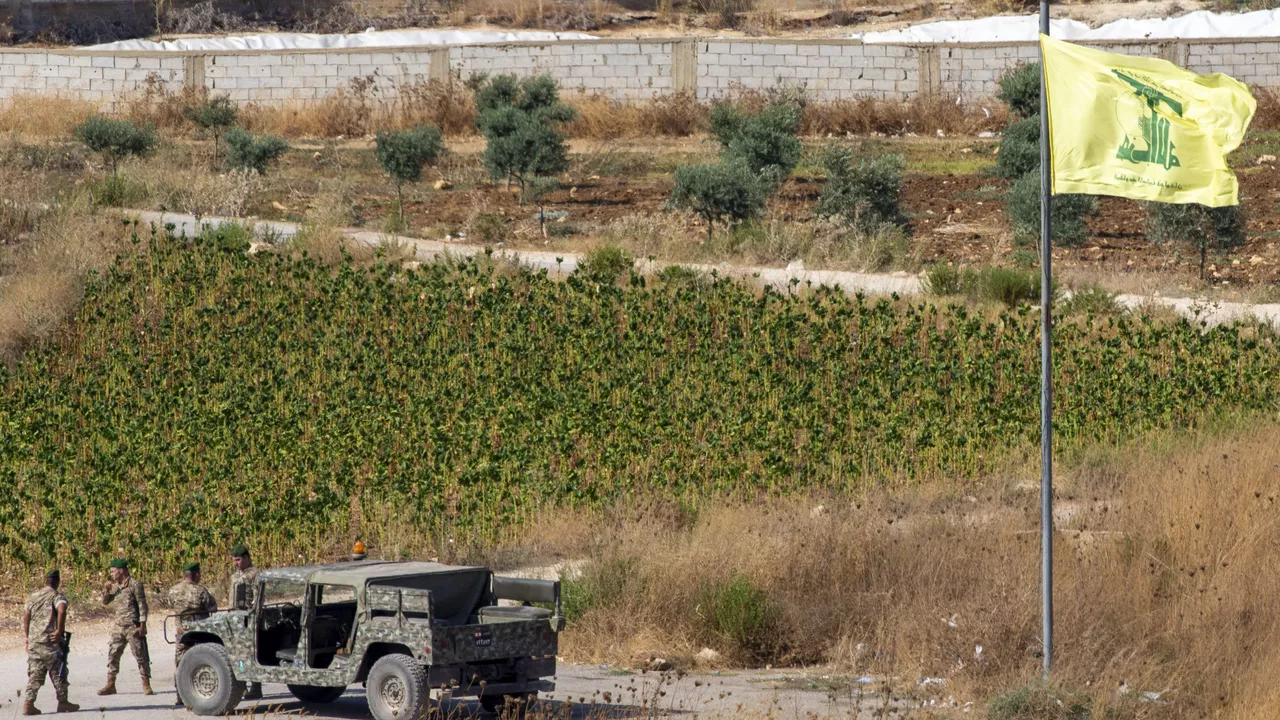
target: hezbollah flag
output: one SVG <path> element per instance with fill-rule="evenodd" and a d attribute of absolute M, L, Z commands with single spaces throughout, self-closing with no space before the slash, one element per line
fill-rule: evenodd
<path fill-rule="evenodd" d="M 1213 207 L 1238 205 L 1238 185 L 1225 157 L 1240 145 L 1257 106 L 1246 85 L 1223 74 L 1198 75 L 1166 61 L 1115 54 L 1082 47 L 1042 36 L 1052 159 L 1052 193 L 1057 194 L 1097 194 L 1171 203 L 1197 203 Z"/>

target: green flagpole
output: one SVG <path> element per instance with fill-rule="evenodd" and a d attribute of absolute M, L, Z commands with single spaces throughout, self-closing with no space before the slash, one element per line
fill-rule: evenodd
<path fill-rule="evenodd" d="M 1052 334 L 1051 163 L 1047 98 L 1047 78 L 1044 54 L 1041 49 L 1040 136 L 1041 164 L 1041 201 L 1042 331 L 1041 335 L 1042 365 L 1041 410 L 1042 448 L 1041 498 L 1042 570 L 1042 618 L 1043 674 L 1048 677 L 1052 665 L 1053 643 L 1053 552 L 1052 543 L 1053 521 L 1052 460 Z M 1049 0 L 1040 0 L 1040 33 L 1050 35 Z"/>

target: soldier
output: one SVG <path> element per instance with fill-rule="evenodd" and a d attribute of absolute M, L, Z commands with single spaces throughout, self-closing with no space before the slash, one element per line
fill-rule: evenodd
<path fill-rule="evenodd" d="M 183 621 L 205 619 L 218 610 L 216 602 L 207 589 L 201 583 L 201 569 L 199 563 L 193 562 L 183 566 L 184 579 L 169 590 L 169 597 L 174 610 L 179 619 L 175 648 L 175 691 L 177 687 L 177 668 L 189 647 L 181 642 Z M 180 707 L 183 703 L 179 696 L 174 705 Z"/>
<path fill-rule="evenodd" d="M 228 598 L 228 606 L 234 606 L 237 587 L 241 585 L 247 586 L 246 602 L 248 607 L 252 607 L 258 583 L 259 568 L 254 566 L 247 546 L 242 543 L 237 543 L 230 551 L 234 569 L 230 579 L 230 590 Z M 261 683 L 251 683 L 243 699 L 247 700 L 256 700 L 262 698 Z M 233 607 L 233 609 L 247 609 L 246 607 Z"/>
<path fill-rule="evenodd" d="M 109 648 L 107 682 L 96 694 L 101 695 L 113 695 L 117 692 L 115 683 L 119 670 L 119 662 L 126 645 L 130 647 L 138 665 L 144 695 L 154 695 L 150 682 L 150 666 L 149 651 L 146 637 L 148 610 L 146 595 L 143 584 L 130 576 L 127 561 L 121 558 L 114 558 L 110 564 L 109 572 L 111 579 L 103 590 L 102 601 L 105 606 L 116 602 Z"/>
<path fill-rule="evenodd" d="M 49 569 L 45 576 L 46 586 L 30 595 L 23 616 L 23 624 L 28 656 L 28 681 L 24 700 L 23 715 L 38 715 L 42 713 L 35 706 L 37 694 L 47 675 L 53 685 L 57 699 L 56 712 L 77 712 L 80 706 L 68 701 L 67 660 L 67 644 L 69 636 L 65 632 L 68 601 L 59 591 L 61 573 L 56 569 Z M 37 622 L 35 639 L 31 635 L 33 618 Z"/>

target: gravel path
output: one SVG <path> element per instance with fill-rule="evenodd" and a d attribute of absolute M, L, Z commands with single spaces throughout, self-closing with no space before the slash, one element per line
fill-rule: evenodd
<path fill-rule="evenodd" d="M 789 718 L 869 718 L 885 707 L 884 697 L 872 689 L 858 697 L 845 685 L 826 679 L 820 671 L 751 671 L 688 674 L 628 672 L 602 667 L 561 664 L 556 691 L 541 699 L 533 716 L 564 719 L 697 717 L 708 718 L 752 717 L 785 720 Z M 102 698 L 94 693 L 104 680 L 108 638 L 102 624 L 74 627 L 70 668 L 71 700 L 83 706 L 81 711 L 68 717 L 92 716 L 150 720 L 193 717 L 184 709 L 174 707 L 172 646 L 164 642 L 157 623 L 149 635 L 156 696 L 142 696 L 136 664 L 127 650 L 122 660 L 118 695 Z M 263 701 L 241 703 L 239 714 L 257 719 L 304 715 L 319 718 L 369 718 L 363 687 L 352 687 L 340 700 L 318 711 L 298 703 L 283 686 L 266 685 Z M 20 694 L 26 683 L 26 656 L 18 634 L 6 631 L 0 655 L 0 718 L 19 717 L 22 706 Z M 440 705 L 438 718 L 488 718 L 475 702 L 457 701 Z M 46 682 L 37 699 L 37 707 L 50 714 L 55 703 L 52 688 Z M 889 703 L 896 717 L 918 704 L 894 700 Z"/>

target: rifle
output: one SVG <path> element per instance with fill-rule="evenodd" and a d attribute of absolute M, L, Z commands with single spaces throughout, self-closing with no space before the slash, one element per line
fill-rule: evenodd
<path fill-rule="evenodd" d="M 53 676 L 59 679 L 62 683 L 66 684 L 68 673 L 68 663 L 71 633 L 63 631 L 61 640 L 57 645 L 57 650 L 54 665 L 51 669 Z"/>

